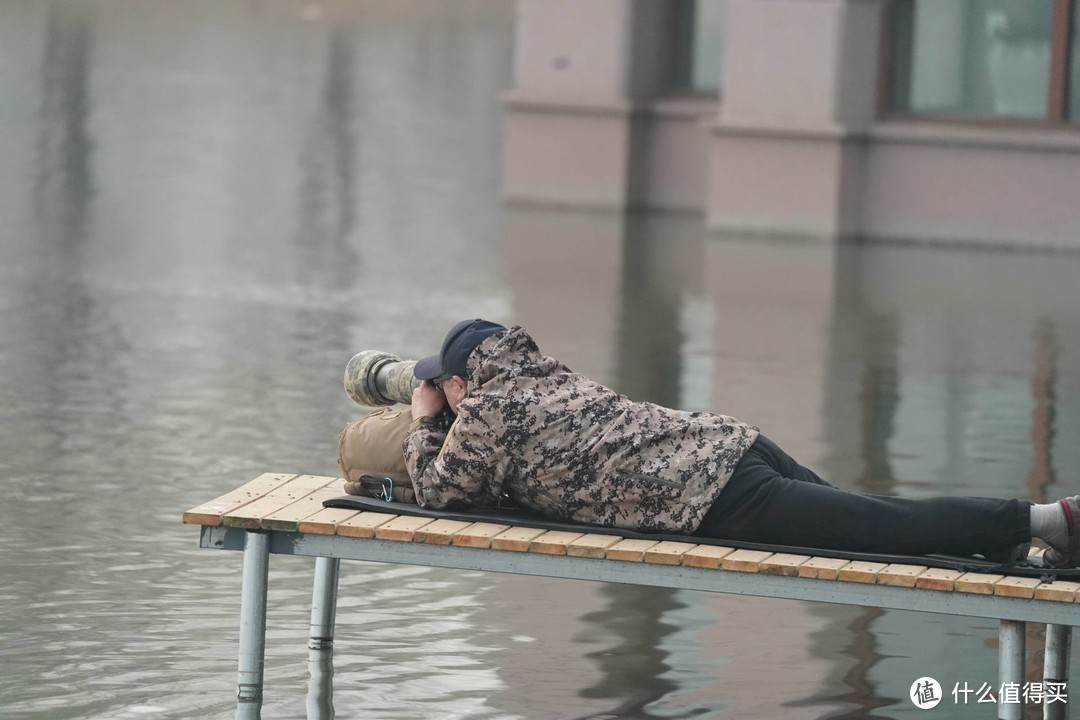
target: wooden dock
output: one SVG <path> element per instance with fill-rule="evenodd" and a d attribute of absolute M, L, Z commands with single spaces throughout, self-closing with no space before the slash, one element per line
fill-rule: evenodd
<path fill-rule="evenodd" d="M 324 500 L 342 495 L 342 480 L 329 477 L 267 473 L 222 496 L 184 512 L 183 522 L 201 526 L 201 547 L 245 551 L 242 599 L 238 718 L 260 717 L 268 558 L 271 553 L 317 557 L 309 649 L 327 653 L 332 646 L 339 560 L 362 560 L 643 585 L 988 618 L 1000 621 L 1000 683 L 1024 683 L 1024 622 L 1048 624 L 1044 681 L 1058 683 L 1067 681 L 1071 627 L 1080 623 L 1080 583 L 957 571 L 910 564 L 890 564 L 660 540 L 629 539 L 600 532 L 553 531 L 495 523 L 422 518 L 388 513 L 322 507 Z M 1066 718 L 1067 705 L 1060 702 L 1045 705 L 1046 718 Z M 1023 705 L 998 705 L 1001 718 L 1021 717 Z"/>

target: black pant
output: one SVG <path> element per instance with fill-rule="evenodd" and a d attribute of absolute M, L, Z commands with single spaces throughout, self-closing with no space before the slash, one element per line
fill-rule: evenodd
<path fill-rule="evenodd" d="M 1014 546 L 1030 540 L 1030 503 L 1024 501 L 968 497 L 945 497 L 913 499 L 853 493 L 834 487 L 792 459 L 774 443 L 761 434 L 737 465 L 733 475 L 706 515 L 695 535 L 712 538 L 812 548 L 915 555 L 936 553 L 965 556 L 979 554 L 994 560 L 1005 560 Z"/>

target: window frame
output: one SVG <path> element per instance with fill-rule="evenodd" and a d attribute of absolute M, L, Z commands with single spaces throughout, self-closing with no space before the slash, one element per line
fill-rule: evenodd
<path fill-rule="evenodd" d="M 1069 96 L 1070 48 L 1073 14 L 1080 11 L 1080 0 L 1053 0 L 1051 12 L 1051 41 L 1046 112 L 1042 119 L 985 116 L 979 117 L 959 115 L 920 113 L 896 109 L 894 104 L 895 82 L 899 71 L 896 65 L 899 8 L 900 2 L 913 2 L 917 0 L 884 0 L 879 62 L 877 107 L 879 119 L 997 127 L 1050 129 L 1080 132 L 1080 117 L 1068 118 Z"/>
<path fill-rule="evenodd" d="M 720 100 L 724 89 L 719 86 L 715 89 L 694 88 L 689 81 L 692 71 L 695 47 L 692 41 L 696 17 L 696 0 L 667 0 L 668 4 L 666 15 L 668 25 L 666 34 L 668 45 L 666 53 L 664 73 L 664 86 L 667 96 L 671 97 L 706 100 Z M 678 42 L 680 35 L 685 33 L 689 35 L 691 42 L 688 48 L 681 48 Z"/>

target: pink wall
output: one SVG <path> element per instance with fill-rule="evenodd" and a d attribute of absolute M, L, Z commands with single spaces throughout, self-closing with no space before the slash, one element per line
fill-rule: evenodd
<path fill-rule="evenodd" d="M 895 239 L 1051 247 L 1080 249 L 1080 136 L 1069 133 L 1044 133 L 1010 130 L 893 124 L 879 126 L 870 134 L 864 171 L 863 232 L 872 237 Z"/>
<path fill-rule="evenodd" d="M 729 233 L 836 238 L 848 236 L 919 241 L 1080 248 L 1080 133 L 1073 131 L 875 120 L 883 0 L 728 0 L 722 100 L 666 97 L 660 84 L 669 40 L 664 20 L 665 3 L 642 0 L 518 0 L 515 86 L 505 103 L 504 195 L 512 200 L 614 209 L 633 207 L 703 211 L 710 229 Z"/>

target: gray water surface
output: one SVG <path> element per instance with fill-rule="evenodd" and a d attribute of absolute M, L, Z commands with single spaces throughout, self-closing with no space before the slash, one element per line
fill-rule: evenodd
<path fill-rule="evenodd" d="M 341 391 L 341 370 L 354 351 L 376 347 L 414 358 L 434 351 L 450 324 L 469 315 L 525 324 L 548 353 L 638 399 L 732 414 L 759 425 L 790 452 L 846 488 L 902 495 L 975 494 L 1038 500 L 1076 491 L 1080 468 L 1080 257 L 920 248 L 789 244 L 707 236 L 699 216 L 589 214 L 500 204 L 501 93 L 511 85 L 512 5 L 504 2 L 13 2 L 0 5 L 0 669 L 0 718 L 230 718 L 234 710 L 240 556 L 198 549 L 197 530 L 179 523 L 181 512 L 267 471 L 336 475 L 336 433 L 361 412 Z M 598 584 L 354 563 L 343 565 L 334 676 L 337 718 L 787 718 L 907 716 L 910 682 L 929 674 L 945 685 L 996 681 L 996 626 L 986 621 Z M 275 557 L 272 562 L 264 718 L 304 718 L 311 561 Z M 952 717 L 985 717 L 985 707 L 953 707 Z"/>

